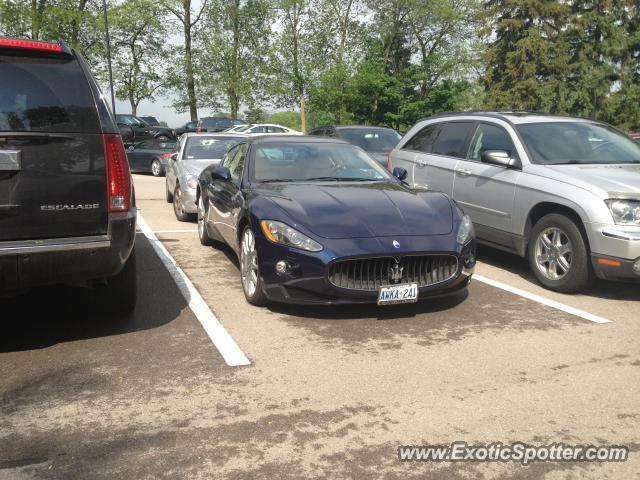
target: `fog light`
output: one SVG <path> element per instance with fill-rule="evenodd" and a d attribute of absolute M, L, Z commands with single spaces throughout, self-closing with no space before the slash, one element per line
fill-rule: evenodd
<path fill-rule="evenodd" d="M 278 261 L 276 264 L 275 269 L 277 273 L 282 274 L 286 274 L 289 269 L 289 265 L 284 261 Z"/>
<path fill-rule="evenodd" d="M 640 275 L 640 258 L 636 260 L 633 266 L 633 270 L 635 274 Z"/>

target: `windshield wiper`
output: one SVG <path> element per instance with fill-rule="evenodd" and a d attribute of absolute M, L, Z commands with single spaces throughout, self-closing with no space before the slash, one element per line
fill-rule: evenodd
<path fill-rule="evenodd" d="M 295 180 L 291 179 L 267 179 L 265 180 L 260 180 L 259 183 L 281 183 L 292 182 Z"/>

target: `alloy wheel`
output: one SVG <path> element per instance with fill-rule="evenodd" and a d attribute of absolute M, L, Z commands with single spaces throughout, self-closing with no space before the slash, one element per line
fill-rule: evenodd
<path fill-rule="evenodd" d="M 205 213 L 204 206 L 203 197 L 201 194 L 198 201 L 197 214 L 197 219 L 198 231 L 200 239 L 204 239 L 205 225 L 205 221 L 204 217 Z"/>
<path fill-rule="evenodd" d="M 570 240 L 566 233 L 561 229 L 557 227 L 549 227 L 542 231 L 538 237 L 535 244 L 535 258 L 536 266 L 543 275 L 550 280 L 556 281 L 565 277 L 569 272 L 571 268 L 573 259 L 573 248 Z"/>
<path fill-rule="evenodd" d="M 258 283 L 258 261 L 254 235 L 250 228 L 247 228 L 243 234 L 240 252 L 240 260 L 242 283 L 244 291 L 248 297 L 252 297 L 255 295 Z"/>

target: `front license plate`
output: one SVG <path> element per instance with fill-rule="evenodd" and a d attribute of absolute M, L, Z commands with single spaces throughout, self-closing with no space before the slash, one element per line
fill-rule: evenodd
<path fill-rule="evenodd" d="M 405 284 L 381 287 L 379 291 L 377 303 L 379 305 L 384 305 L 408 303 L 415 303 L 418 299 L 418 289 L 417 284 Z"/>

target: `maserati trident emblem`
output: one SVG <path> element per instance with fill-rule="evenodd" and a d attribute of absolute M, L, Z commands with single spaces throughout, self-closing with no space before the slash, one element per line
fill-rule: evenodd
<path fill-rule="evenodd" d="M 390 267 L 390 276 L 392 283 L 396 284 L 401 282 L 400 281 L 402 280 L 402 276 L 404 268 L 404 267 L 399 265 L 399 263 L 396 263 L 396 264 Z"/>
<path fill-rule="evenodd" d="M 393 240 L 392 244 L 394 247 L 394 248 L 398 249 L 400 248 L 400 244 L 397 240 Z"/>

